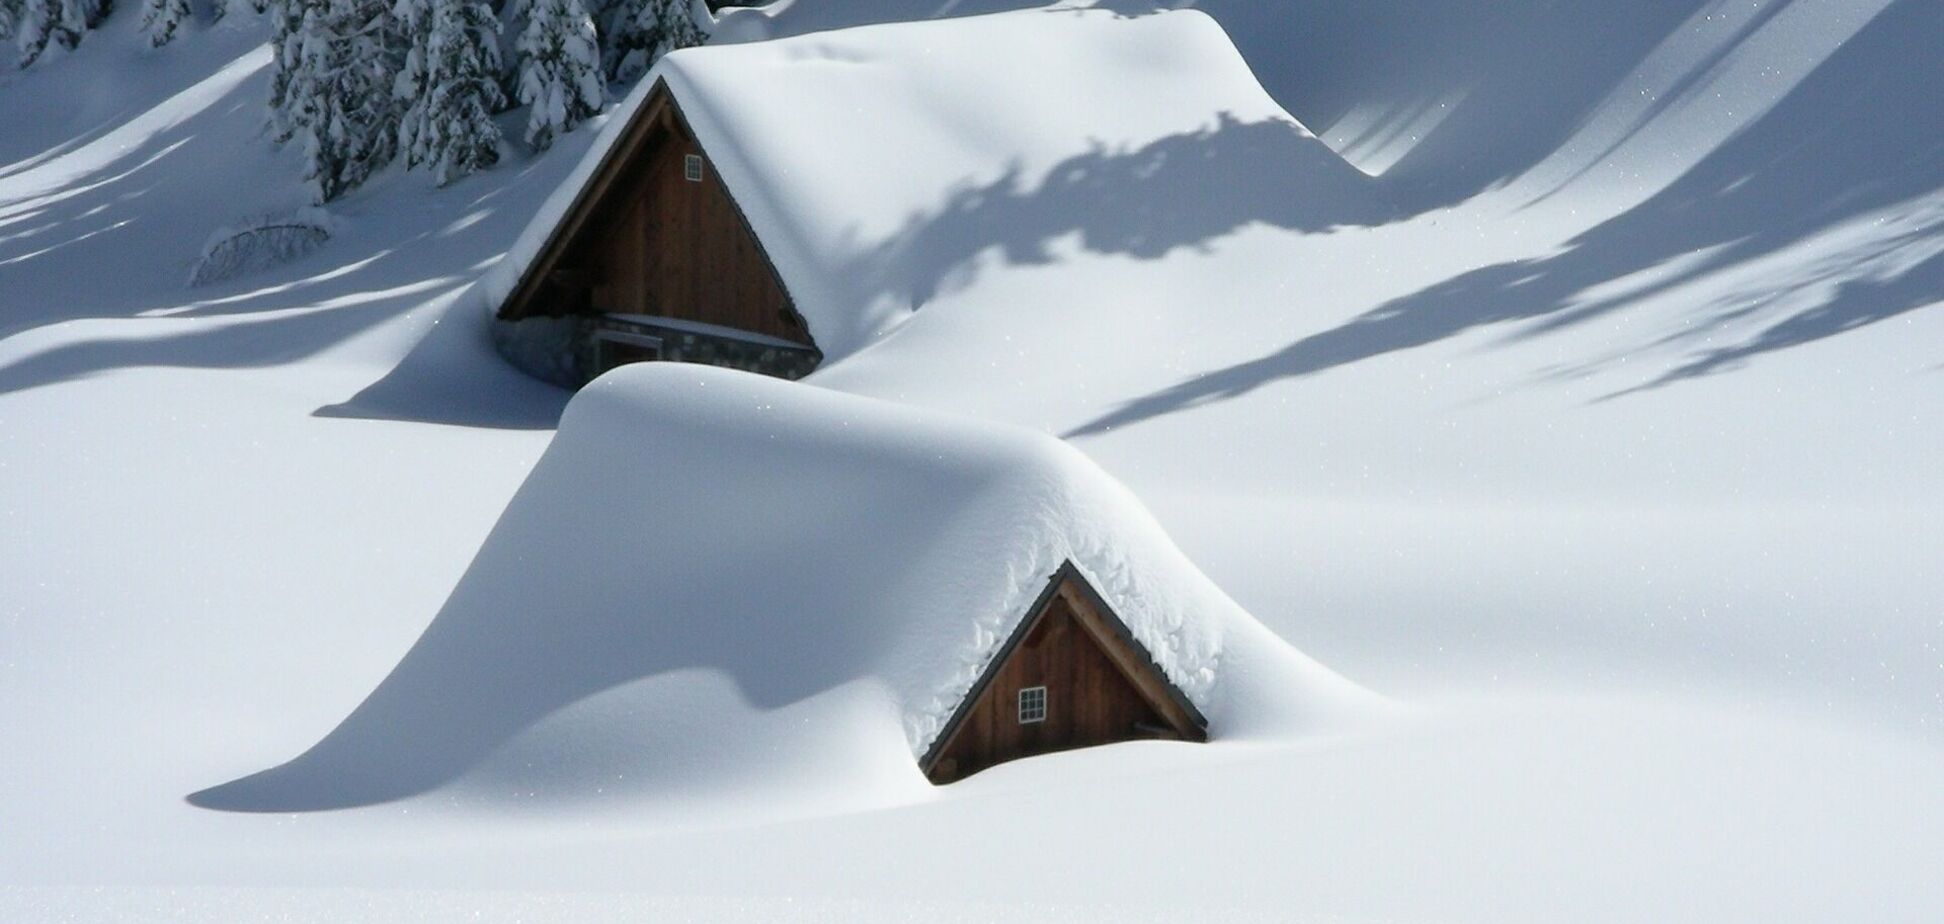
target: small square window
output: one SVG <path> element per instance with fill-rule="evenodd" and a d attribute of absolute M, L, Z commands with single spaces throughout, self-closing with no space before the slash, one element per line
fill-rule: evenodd
<path fill-rule="evenodd" d="M 1045 721 L 1047 710 L 1047 688 L 1042 686 L 1021 689 L 1018 694 L 1018 720 L 1021 725 Z"/>
<path fill-rule="evenodd" d="M 684 171 L 685 179 L 691 182 L 700 182 L 703 178 L 703 158 L 698 154 L 687 154 L 684 159 Z"/>

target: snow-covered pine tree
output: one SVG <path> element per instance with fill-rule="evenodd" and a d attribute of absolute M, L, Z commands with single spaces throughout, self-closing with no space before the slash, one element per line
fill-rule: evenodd
<path fill-rule="evenodd" d="M 430 67 L 426 72 L 426 110 L 415 139 L 419 162 L 432 166 L 441 186 L 479 169 L 485 169 L 500 161 L 500 126 L 492 121 L 492 113 L 505 106 L 505 95 L 500 94 L 500 20 L 484 0 L 432 0 L 432 42 L 428 48 Z"/>
<path fill-rule="evenodd" d="M 538 150 L 545 150 L 558 137 L 598 111 L 604 99 L 605 84 L 601 73 L 597 34 L 593 22 L 579 0 L 532 0 L 528 5 L 528 22 L 517 46 L 522 57 L 518 91 L 520 101 L 531 106 L 526 135 L 527 142 Z"/>
<path fill-rule="evenodd" d="M 596 22 L 603 72 L 612 81 L 621 63 L 631 50 L 641 48 L 643 41 L 635 24 L 646 0 L 587 0 L 589 12 Z"/>
<path fill-rule="evenodd" d="M 604 71 L 611 81 L 626 83 L 636 80 L 668 51 L 701 44 L 705 37 L 695 21 L 690 0 L 610 0 L 602 12 L 601 44 Z"/>
<path fill-rule="evenodd" d="M 14 36 L 22 5 L 21 0 L 0 0 L 0 43 L 9 40 Z"/>
<path fill-rule="evenodd" d="M 59 27 L 62 13 L 62 0 L 21 0 L 14 27 L 17 44 L 20 51 L 19 68 L 29 67 L 41 55 Z"/>
<path fill-rule="evenodd" d="M 10 27 L 21 53 L 19 67 L 28 67 L 39 58 L 50 41 L 70 49 L 78 45 L 84 33 L 100 24 L 112 10 L 113 0 L 16 0 L 12 10 Z"/>
<path fill-rule="evenodd" d="M 141 28 L 147 34 L 152 47 L 161 47 L 173 39 L 180 24 L 190 14 L 188 0 L 145 0 L 144 15 Z"/>
<path fill-rule="evenodd" d="M 297 59 L 282 87 L 284 127 L 303 141 L 307 180 L 312 182 L 318 202 L 326 202 L 357 186 L 392 159 L 395 153 L 399 109 L 393 97 L 394 76 L 402 61 L 404 36 L 383 0 L 308 0 L 297 34 Z"/>
<path fill-rule="evenodd" d="M 320 200 L 331 198 L 336 192 L 333 178 L 338 174 L 332 159 L 334 148 L 327 143 L 334 134 L 332 124 L 336 116 L 329 88 L 332 74 L 338 67 L 339 52 L 330 27 L 327 0 L 284 0 L 290 7 L 303 9 L 302 20 L 291 36 L 295 51 L 294 60 L 283 88 L 283 130 L 302 144 L 306 166 L 305 179 L 313 184 Z"/>
<path fill-rule="evenodd" d="M 85 32 L 99 25 L 112 12 L 113 0 L 62 0 L 61 6 L 62 12 L 60 25 L 54 34 L 54 39 L 64 47 L 71 49 L 78 45 Z"/>
<path fill-rule="evenodd" d="M 407 48 L 407 36 L 391 13 L 390 0 L 333 0 L 344 11 L 343 20 L 351 24 L 339 33 L 347 37 L 350 66 L 344 85 L 347 98 L 343 108 L 360 128 L 352 149 L 356 154 L 348 163 L 347 188 L 355 186 L 395 158 L 398 121 L 403 109 L 392 96 L 395 77 L 403 62 Z"/>
<path fill-rule="evenodd" d="M 268 0 L 267 11 L 271 13 L 271 34 L 269 45 L 272 55 L 270 84 L 269 121 L 272 137 L 278 143 L 288 142 L 299 126 L 293 115 L 289 89 L 300 69 L 305 34 L 303 28 L 307 11 L 321 5 L 314 0 Z"/>
<path fill-rule="evenodd" d="M 70 4 L 75 11 L 75 16 L 81 23 L 84 30 L 95 28 L 105 21 L 113 10 L 114 0 L 70 0 Z"/>
<path fill-rule="evenodd" d="M 500 57 L 502 64 L 499 82 L 503 95 L 509 99 L 509 108 L 518 105 L 520 78 L 524 70 L 525 54 L 519 49 L 530 21 L 528 13 L 532 4 L 531 0 L 502 0 L 496 3 L 496 14 L 501 23 Z"/>
<path fill-rule="evenodd" d="M 395 0 L 391 13 L 407 38 L 407 51 L 400 68 L 394 78 L 393 95 L 402 108 L 397 131 L 397 146 L 409 169 L 418 166 L 428 160 L 424 143 L 431 114 L 430 94 L 432 53 L 430 48 L 434 26 L 433 0 Z"/>

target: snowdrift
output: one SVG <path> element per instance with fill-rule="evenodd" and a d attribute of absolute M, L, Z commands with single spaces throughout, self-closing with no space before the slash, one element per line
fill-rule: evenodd
<path fill-rule="evenodd" d="M 601 377 L 570 404 L 558 435 L 425 635 L 377 690 L 339 728 L 294 762 L 193 797 L 207 807 L 278 811 L 364 804 L 412 795 L 454 780 L 506 745 L 522 767 L 543 767 L 545 780 L 522 779 L 518 788 L 686 789 L 760 777 L 864 793 L 924 786 L 915 761 L 1051 573 L 1072 558 L 1171 677 L 1209 718 L 1215 740 L 1316 729 L 1360 699 L 1357 689 L 1273 636 L 1193 568 L 1132 495 L 1072 448 L 1046 435 L 709 367 L 641 363 Z"/>
<path fill-rule="evenodd" d="M 975 258 L 996 248 L 1009 263 L 1031 266 L 1057 262 L 1047 239 L 1075 233 L 1086 250 L 1154 259 L 1258 222 L 1309 231 L 1376 223 L 1394 214 L 1373 182 L 1344 161 L 1268 97 L 1219 25 L 1202 13 L 1185 11 L 1125 19 L 1104 11 L 1018 11 L 943 21 L 874 25 L 763 42 L 701 47 L 672 53 L 617 107 L 583 160 L 481 286 L 491 308 L 501 305 L 657 83 L 665 82 L 774 264 L 829 364 L 894 328 L 938 293 L 967 285 Z M 1055 306 L 1081 300 L 1120 305 L 1140 296 L 1139 286 L 1040 279 L 1026 297 Z"/>

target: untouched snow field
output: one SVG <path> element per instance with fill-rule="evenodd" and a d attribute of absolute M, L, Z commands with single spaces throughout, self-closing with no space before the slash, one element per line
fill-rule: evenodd
<path fill-rule="evenodd" d="M 944 202 L 854 244 L 936 243 L 936 288 L 797 388 L 838 391 L 1060 435 L 1137 497 L 1196 570 L 1307 660 L 1390 701 L 1353 723 L 1190 746 L 1136 743 L 1012 763 L 942 789 L 896 773 L 910 742 L 870 733 L 892 708 L 854 682 L 770 700 L 733 670 L 665 669 L 506 729 L 505 744 L 409 797 L 329 811 L 217 812 L 187 797 L 287 762 L 338 729 L 453 607 L 522 521 L 514 497 L 548 448 L 568 396 L 514 374 L 490 351 L 475 289 L 597 137 L 597 125 L 445 189 L 393 172 L 330 208 L 336 236 L 300 260 L 202 288 L 183 285 L 211 231 L 302 206 L 295 160 L 262 139 L 263 24 L 241 14 L 150 52 L 127 5 L 81 45 L 0 83 L 0 920 L 888 920 L 1936 921 L 1944 906 L 1944 285 L 1944 13 L 1933 0 L 1665 0 L 1627 4 L 1500 3 L 1485 11 L 1382 0 L 1204 0 L 1275 104 L 1373 179 L 1395 219 L 1306 228 L 1299 184 L 1193 198 L 1165 216 L 1114 206 L 1248 148 L 1218 116 L 1166 144 L 1089 149 L 1085 138 L 1048 138 L 1013 178 L 966 175 L 971 205 Z M 1011 1 L 790 2 L 725 17 L 725 42 L 1030 5 Z M 1023 94 L 997 51 L 989 81 L 940 87 L 891 121 Z M 708 769 L 702 780 L 627 781 L 644 747 Z M 992 27 L 945 21 L 921 33 L 941 45 Z M 733 708 L 749 733 L 718 735 L 697 719 Z M 479 680 L 482 705 L 516 686 Z"/>

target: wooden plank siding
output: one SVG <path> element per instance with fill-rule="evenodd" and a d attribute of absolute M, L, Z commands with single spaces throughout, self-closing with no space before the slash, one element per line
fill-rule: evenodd
<path fill-rule="evenodd" d="M 504 319 L 586 313 L 645 314 L 702 322 L 765 334 L 808 345 L 812 340 L 785 287 L 726 185 L 721 182 L 665 84 L 658 84 L 596 171 L 499 312 Z M 685 178 L 685 157 L 692 154 L 704 157 L 701 182 Z"/>
<path fill-rule="evenodd" d="M 1205 741 L 1207 724 L 1171 683 L 1070 564 L 1053 577 L 1048 589 L 972 690 L 921 765 L 933 783 L 946 784 L 1002 762 L 1049 752 L 1144 738 Z M 1018 691 L 1040 685 L 1047 689 L 1045 720 L 1022 724 L 1018 714 Z"/>

